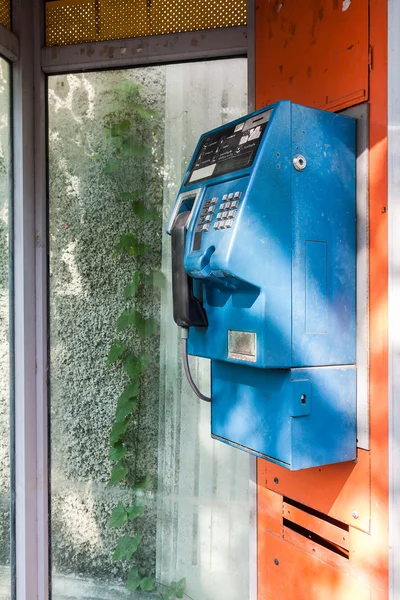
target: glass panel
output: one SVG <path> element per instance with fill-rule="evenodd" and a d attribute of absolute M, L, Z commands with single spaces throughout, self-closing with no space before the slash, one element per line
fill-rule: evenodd
<path fill-rule="evenodd" d="M 153 575 L 157 579 L 154 594 L 136 590 L 133 597 L 175 598 L 183 585 L 170 584 L 186 579 L 185 593 L 196 600 L 244 600 L 248 597 L 249 459 L 246 454 L 210 439 L 210 405 L 197 401 L 184 378 L 180 357 L 178 327 L 173 323 L 170 288 L 170 239 L 164 231 L 182 177 L 201 133 L 247 112 L 245 59 L 51 77 L 49 81 L 50 215 L 51 481 L 51 539 L 53 600 L 127 598 L 126 581 L 132 590 L 140 580 L 143 588 L 151 587 Z M 209 389 L 209 363 L 193 359 L 191 370 L 204 393 Z M 123 364 L 105 365 L 118 326 L 122 331 L 114 351 L 116 359 L 123 352 Z M 109 459 L 111 431 L 115 461 L 119 452 L 126 454 L 117 464 Z M 113 463 L 118 467 L 112 472 L 116 485 L 109 485 Z M 117 546 L 123 559 L 112 560 Z M 118 400 L 128 384 L 127 394 Z"/>
<path fill-rule="evenodd" d="M 0 598 L 6 600 L 11 597 L 10 556 L 10 414 L 10 312 L 9 295 L 11 270 L 10 265 L 10 209 L 11 195 L 10 190 L 11 172 L 10 117 L 10 66 L 4 59 L 0 58 Z"/>

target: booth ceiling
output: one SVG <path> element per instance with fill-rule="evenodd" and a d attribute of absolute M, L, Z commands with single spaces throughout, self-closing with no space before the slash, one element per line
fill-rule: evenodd
<path fill-rule="evenodd" d="M 143 36 L 158 35 L 245 25 L 247 20 L 247 0 L 177 0 L 52 0 L 46 2 L 46 46 L 56 46 L 88 42 L 122 39 Z"/>
<path fill-rule="evenodd" d="M 11 27 L 11 15 L 10 0 L 0 0 L 0 24 L 4 25 L 6 28 L 10 29 Z"/>

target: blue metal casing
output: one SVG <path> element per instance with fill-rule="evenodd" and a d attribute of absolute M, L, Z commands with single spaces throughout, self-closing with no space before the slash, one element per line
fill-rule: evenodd
<path fill-rule="evenodd" d="M 212 360 L 212 436 L 292 469 L 298 469 L 356 459 L 356 205 L 356 128 L 354 119 L 282 101 L 202 136 L 180 189 L 168 230 L 172 229 L 176 214 L 191 209 L 184 259 L 185 270 L 194 281 L 195 294 L 202 302 L 208 318 L 208 328 L 190 327 L 189 352 Z M 297 171 L 292 160 L 299 155 L 306 160 Z M 226 147 L 229 163 L 222 161 Z"/>

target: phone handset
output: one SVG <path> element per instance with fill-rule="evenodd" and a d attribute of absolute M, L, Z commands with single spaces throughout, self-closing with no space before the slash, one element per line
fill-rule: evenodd
<path fill-rule="evenodd" d="M 186 226 L 188 219 L 190 215 L 190 211 L 186 211 L 179 214 L 176 218 L 171 231 L 172 243 L 172 282 L 173 304 L 173 314 L 175 322 L 181 327 L 187 328 L 191 326 L 198 327 L 208 327 L 207 315 L 199 299 L 194 296 L 193 289 L 193 280 L 186 272 L 184 266 L 184 255 L 187 231 Z"/>
<path fill-rule="evenodd" d="M 185 372 L 190 386 L 197 396 L 202 400 L 210 403 L 212 399 L 206 396 L 201 393 L 194 382 L 190 372 L 187 349 L 188 328 L 191 326 L 200 327 L 208 327 L 207 315 L 199 299 L 194 296 L 193 291 L 193 280 L 186 272 L 184 266 L 184 255 L 187 231 L 186 226 L 191 211 L 186 211 L 179 214 L 176 218 L 171 231 L 172 243 L 172 281 L 173 303 L 173 314 L 175 322 L 182 328 L 182 337 L 181 342 L 182 358 Z"/>

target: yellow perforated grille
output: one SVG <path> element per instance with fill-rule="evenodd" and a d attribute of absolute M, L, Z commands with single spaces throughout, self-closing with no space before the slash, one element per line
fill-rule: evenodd
<path fill-rule="evenodd" d="M 11 15 L 10 0 L 0 0 L 0 23 L 9 29 L 11 29 Z"/>
<path fill-rule="evenodd" d="M 247 0 L 55 0 L 46 3 L 46 44 L 50 46 L 136 37 L 234 26 L 246 24 L 247 12 Z"/>

